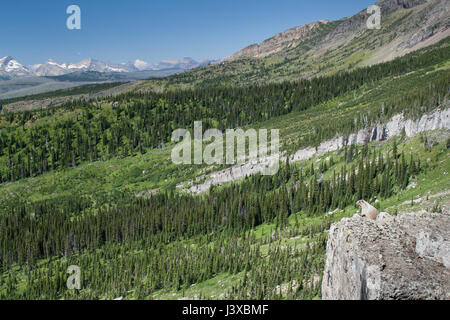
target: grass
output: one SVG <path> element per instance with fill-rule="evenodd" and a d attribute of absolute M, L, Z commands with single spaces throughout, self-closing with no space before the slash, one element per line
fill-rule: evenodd
<path fill-rule="evenodd" d="M 416 199 L 427 195 L 431 195 L 450 190 L 450 181 L 447 176 L 450 171 L 450 160 L 446 146 L 446 140 L 449 134 L 444 131 L 437 130 L 426 134 L 434 138 L 437 143 L 429 152 L 422 147 L 420 141 L 420 136 L 400 141 L 398 147 L 399 152 L 411 153 L 422 159 L 429 159 L 430 169 L 417 176 L 417 187 L 399 191 L 392 197 L 385 199 L 381 199 L 380 205 L 382 210 L 392 214 L 399 212 L 414 211 L 424 208 L 430 209 L 433 204 L 432 202 L 411 205 L 407 202 L 412 198 Z M 348 206 L 344 210 L 340 210 L 327 218 L 323 216 L 309 217 L 302 212 L 289 216 L 289 226 L 280 232 L 276 241 L 261 246 L 261 253 L 266 254 L 269 246 L 276 246 L 283 248 L 290 246 L 295 248 L 304 247 L 314 241 L 319 235 L 313 233 L 312 237 L 306 236 L 290 236 L 290 232 L 298 226 L 305 227 L 319 225 L 326 220 L 333 221 L 338 221 L 345 217 L 350 217 L 360 211 L 355 206 Z M 178 291 L 158 291 L 149 298 L 156 299 L 197 299 L 201 298 L 212 299 L 219 299 L 224 298 L 229 289 L 243 279 L 245 273 L 241 272 L 237 274 L 220 274 L 208 280 Z M 270 237 L 275 229 L 276 222 L 268 224 L 263 224 L 248 232 L 257 240 L 263 240 Z M 370 145 L 384 152 L 392 149 L 393 139 L 383 144 L 376 143 Z M 439 198 L 450 204 L 450 193 L 448 192 Z M 319 157 L 322 161 L 326 156 L 332 155 L 338 160 L 337 152 Z M 317 158 L 300 163 L 306 167 L 311 161 L 316 162 Z M 337 166 L 342 165 L 342 161 L 337 163 Z"/>
<path fill-rule="evenodd" d="M 407 51 L 399 46 L 398 39 L 409 38 L 419 30 L 424 21 L 425 14 L 422 10 L 426 6 L 417 6 L 408 9 L 388 10 L 383 16 L 381 30 L 369 30 L 362 25 L 358 27 L 361 17 L 356 16 L 322 24 L 314 29 L 302 40 L 294 41 L 280 51 L 261 58 L 244 58 L 231 61 L 227 60 L 222 63 L 192 70 L 163 79 L 142 81 L 135 87 L 125 91 L 144 91 L 212 86 L 246 85 L 255 83 L 278 82 L 327 75 L 341 71 L 347 71 L 358 67 L 372 65 L 401 56 Z M 353 30 L 342 25 L 352 20 Z M 338 27 L 342 27 L 337 34 L 332 34 Z"/>
<path fill-rule="evenodd" d="M 411 154 L 420 158 L 423 164 L 428 163 L 428 168 L 411 182 L 416 182 L 416 187 L 405 190 L 398 190 L 392 197 L 385 199 L 380 199 L 381 210 L 394 214 L 405 211 L 414 211 L 423 208 L 430 209 L 438 198 L 432 196 L 441 193 L 440 201 L 450 204 L 450 181 L 447 176 L 450 171 L 450 162 L 446 142 L 450 135 L 446 130 L 437 130 L 426 133 L 428 139 L 434 143 L 430 150 L 423 145 L 421 134 L 411 138 L 397 138 L 399 153 L 404 152 L 407 157 Z M 303 212 L 298 212 L 290 216 L 288 225 L 275 233 L 276 227 L 276 221 L 260 225 L 249 231 L 247 235 L 254 239 L 254 245 L 259 245 L 261 255 L 270 258 L 267 254 L 270 248 L 279 248 L 283 250 L 289 248 L 306 248 L 312 245 L 320 237 L 321 233 L 297 234 L 299 229 L 321 225 L 325 222 L 335 222 L 360 212 L 355 206 L 351 205 L 342 210 L 338 210 L 330 216 L 321 215 L 312 217 Z M 90 189 L 84 192 L 93 192 L 93 189 L 102 187 L 107 189 L 120 188 L 130 188 L 137 183 L 136 191 L 143 186 L 150 187 L 158 186 L 159 178 L 155 175 L 152 181 L 146 181 L 142 186 L 138 182 L 141 178 L 138 171 L 131 179 L 133 170 L 141 170 L 141 165 L 147 168 L 160 162 L 167 157 L 167 151 L 161 150 L 156 154 L 140 156 L 135 164 L 139 169 L 134 168 L 128 159 L 119 159 L 97 164 L 105 171 L 88 171 L 92 165 L 87 165 L 83 168 L 69 169 L 65 170 L 54 187 L 58 187 L 59 192 L 70 192 L 71 188 L 64 189 L 64 184 L 59 181 L 66 179 L 78 179 L 83 186 L 82 180 L 92 183 L 101 176 L 105 175 L 105 181 L 100 181 Z M 216 274 L 211 278 L 204 281 L 183 287 L 179 290 L 171 289 L 159 290 L 152 293 L 144 299 L 162 299 L 166 300 L 181 299 L 225 299 L 232 287 L 237 285 L 244 277 L 244 271 L 235 274 L 225 273 Z M 329 177 L 332 171 L 345 164 L 344 155 L 336 151 L 295 164 L 306 167 L 313 163 L 318 163 L 331 155 L 335 161 L 335 165 L 324 174 Z M 214 244 L 205 242 L 205 236 L 199 236 L 167 244 L 167 246 L 174 246 L 181 245 L 190 246 L 195 250 L 202 250 L 202 246 Z M 17 276 L 18 290 L 26 290 L 27 282 L 21 267 L 15 265 L 12 269 Z M 372 142 L 368 147 L 385 152 L 392 149 L 393 139 L 382 143 Z M 32 183 L 37 180 L 52 178 L 56 180 L 57 173 L 50 173 L 38 178 L 28 180 L 26 184 L 22 181 L 11 185 L 22 184 L 34 187 Z M 55 261 L 41 260 L 38 265 L 42 271 L 50 269 Z M 37 193 L 32 188 L 29 196 L 38 197 L 52 191 L 51 187 L 46 187 L 51 189 Z M 125 299 L 137 299 L 136 292 L 131 290 L 121 296 Z M 102 299 L 118 298 L 113 293 L 105 293 Z M 410 199 L 424 198 L 421 203 L 415 203 L 411 206 Z M 125 254 L 130 255 L 144 254 L 142 250 L 137 250 Z M 107 268 L 109 261 L 100 261 L 103 267 Z M 8 276 L 6 271 L 2 276 L 5 282 Z M 280 283 L 281 288 L 288 287 L 286 283 Z M 104 172 L 116 166 L 109 174 Z M 292 263 L 296 263 L 295 257 L 292 257 Z M 431 200 L 425 201 L 427 194 Z M 65 257 L 59 260 L 65 262 Z"/>
<path fill-rule="evenodd" d="M 166 149 L 154 150 L 150 153 L 121 159 L 115 159 L 83 164 L 75 168 L 68 168 L 56 171 L 51 171 L 43 175 L 1 185 L 2 193 L 0 197 L 1 207 L 5 207 L 7 203 L 15 204 L 20 203 L 31 203 L 47 199 L 70 196 L 75 194 L 82 195 L 88 195 L 93 199 L 116 192 L 135 192 L 146 190 L 158 189 L 164 187 L 168 188 L 189 176 L 190 168 L 182 170 L 170 161 L 170 150 Z"/>
<path fill-rule="evenodd" d="M 161 290 L 157 291 L 148 298 L 155 300 L 167 300 L 190 299 L 199 299 L 201 298 L 210 300 L 225 299 L 225 293 L 233 287 L 231 286 L 237 285 L 239 281 L 243 278 L 245 272 L 239 272 L 241 273 L 233 274 L 223 273 L 219 274 L 214 277 L 203 282 L 194 284 L 182 290 L 176 291 L 170 291 Z"/>
<path fill-rule="evenodd" d="M 89 198 L 94 208 L 98 205 L 111 202 L 116 198 L 124 195 L 145 196 L 153 192 L 175 189 L 176 184 L 194 179 L 200 174 L 222 168 L 218 166 L 176 166 L 170 159 L 170 145 L 162 149 L 149 150 L 146 154 L 82 164 L 74 168 L 48 172 L 40 176 L 0 185 L 0 213 L 21 203 L 31 204 L 47 199 L 63 199 L 76 196 Z M 333 122 L 352 120 L 360 115 L 366 115 L 379 109 L 384 99 L 405 95 L 420 83 L 426 83 L 435 76 L 448 70 L 449 63 L 447 62 L 433 69 L 421 70 L 396 78 L 387 78 L 303 111 L 295 112 L 251 126 L 255 129 L 264 128 L 281 128 L 281 138 L 287 151 L 292 152 L 304 146 L 302 138 L 314 132 L 319 127 L 333 126 Z M 386 199 L 379 199 L 379 208 L 394 215 L 398 212 L 434 207 L 435 203 L 450 203 L 450 181 L 448 177 L 450 170 L 450 160 L 446 143 L 450 133 L 444 129 L 425 133 L 434 144 L 429 151 L 424 145 L 423 140 L 420 134 L 412 138 L 397 137 L 399 154 L 404 151 L 407 163 L 411 154 L 421 159 L 422 164 L 429 167 L 410 182 L 410 188 L 403 190 L 396 190 L 395 195 Z M 345 217 L 349 217 L 360 211 L 355 206 L 351 205 L 329 216 L 321 215 L 312 217 L 303 212 L 298 212 L 290 216 L 288 226 L 274 234 L 277 225 L 276 221 L 260 225 L 248 232 L 255 246 L 259 245 L 261 254 L 268 260 L 269 248 L 308 248 L 323 234 L 319 233 L 298 234 L 299 228 L 308 228 L 337 221 Z M 221 299 L 244 278 L 244 271 L 234 274 L 220 273 L 207 280 L 176 290 L 168 288 L 151 293 L 146 299 L 171 299 L 194 298 Z M 337 151 L 296 163 L 297 168 L 315 166 L 329 157 L 333 157 L 335 164 L 324 173 L 324 178 L 328 179 L 346 163 L 343 152 Z M 167 246 L 187 245 L 198 251 L 214 242 L 206 243 L 204 235 L 167 244 Z M 376 142 L 370 143 L 368 147 L 385 153 L 392 149 L 393 139 L 382 143 Z M 18 276 L 19 290 L 26 290 L 27 284 L 22 267 L 14 266 L 12 270 Z M 56 121 L 74 114 L 56 112 L 53 119 L 46 118 L 38 121 Z M 54 261 L 41 260 L 38 267 L 43 271 L 52 268 Z M 134 299 L 138 296 L 133 289 L 123 295 L 125 299 Z M 115 293 L 108 292 L 100 298 L 107 299 L 116 298 Z M 127 255 L 136 255 L 145 254 L 142 250 L 123 253 Z M 1 282 L 6 281 L 9 273 L 0 274 Z M 109 261 L 101 261 L 101 266 L 107 266 Z M 332 113 L 334 121 L 329 121 Z M 297 262 L 292 256 L 292 263 Z M 0 293 L 5 289 L 0 286 Z M 57 261 L 65 261 L 63 257 Z"/>
<path fill-rule="evenodd" d="M 52 171 L 39 176 L 25 179 L 14 182 L 1 184 L 0 207 L 4 209 L 22 203 L 31 203 L 42 200 L 69 196 L 73 194 L 86 195 L 94 201 L 99 201 L 114 193 L 128 192 L 144 196 L 150 192 L 155 192 L 159 190 L 173 190 L 177 184 L 189 181 L 202 174 L 221 169 L 226 166 L 208 166 L 204 165 L 180 166 L 173 164 L 170 158 L 171 146 L 167 144 L 166 148 L 149 150 L 145 155 L 138 154 L 128 157 L 82 164 L 74 168 Z M 366 85 L 361 89 L 346 94 L 301 112 L 295 112 L 244 128 L 265 129 L 280 129 L 280 137 L 284 148 L 289 152 L 294 152 L 306 146 L 303 137 L 313 134 L 318 127 L 326 128 L 340 121 L 348 121 L 361 114 L 368 114 L 376 112 L 380 107 L 385 98 L 405 94 L 419 82 L 425 83 L 431 79 L 438 73 L 445 72 L 444 68 L 449 67 L 447 63 L 431 71 L 420 70 L 401 77 L 385 79 L 381 81 L 370 85 Z M 44 125 L 50 121 L 61 121 L 68 117 L 75 117 L 78 110 L 66 112 L 57 112 L 52 115 L 52 119 L 46 117 L 31 121 L 31 125 Z M 333 114 L 333 122 L 330 122 L 329 114 Z M 0 127 L 7 126 L 5 122 Z"/>

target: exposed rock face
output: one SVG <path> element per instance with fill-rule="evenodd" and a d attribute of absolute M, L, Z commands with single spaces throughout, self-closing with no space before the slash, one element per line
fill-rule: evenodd
<path fill-rule="evenodd" d="M 419 48 L 421 43 L 426 46 L 448 36 L 449 23 L 449 10 L 450 6 L 446 0 L 381 0 L 376 3 L 381 9 L 382 15 L 382 22 L 392 19 L 399 19 L 403 27 L 402 30 L 396 30 L 394 36 L 395 40 L 391 42 L 388 38 L 384 38 L 381 50 L 382 56 L 386 56 L 386 51 L 393 51 L 389 56 L 389 60 L 409 52 L 408 49 L 415 50 Z M 367 31 L 367 21 L 370 15 L 366 8 L 353 16 L 343 19 L 334 27 L 318 38 L 314 37 L 315 31 L 321 23 L 329 23 L 329 21 L 323 20 L 289 29 L 274 36 L 264 41 L 260 44 L 253 44 L 237 52 L 226 59 L 231 61 L 243 58 L 261 58 L 281 52 L 285 49 L 291 48 L 307 40 L 313 39 L 314 57 L 321 48 L 327 50 L 351 43 L 352 39 L 361 35 Z M 410 15 L 406 20 L 402 20 L 406 15 Z M 371 42 L 376 43 L 375 38 L 371 38 Z M 430 40 L 430 43 L 425 44 L 426 40 Z M 369 63 L 376 63 L 377 59 Z"/>
<path fill-rule="evenodd" d="M 421 257 L 430 259 L 439 263 L 442 263 L 446 268 L 450 268 L 450 242 L 442 237 L 443 236 L 439 234 L 422 231 L 416 236 L 416 246 L 415 250 L 419 255 Z"/>
<path fill-rule="evenodd" d="M 440 214 L 422 211 L 415 213 L 409 213 L 392 216 L 381 214 L 375 221 L 355 215 L 351 218 L 345 218 L 331 226 L 327 246 L 327 258 L 322 285 L 322 299 L 378 299 L 450 299 L 450 217 L 448 213 Z"/>
<path fill-rule="evenodd" d="M 410 119 L 406 119 L 402 113 L 395 116 L 388 122 L 369 129 L 362 129 L 355 133 L 345 136 L 338 137 L 334 139 L 325 141 L 318 146 L 317 153 L 322 154 L 329 152 L 338 150 L 347 145 L 356 144 L 365 144 L 369 142 L 386 140 L 399 135 L 404 131 L 407 137 L 411 137 L 421 132 L 438 129 L 446 128 L 450 128 L 450 109 L 445 109 L 443 110 L 437 109 L 432 113 L 424 116 L 416 121 Z M 308 148 L 295 153 L 292 160 L 300 160 L 307 159 L 312 152 L 311 148 Z"/>
<path fill-rule="evenodd" d="M 381 6 L 385 8 L 395 8 L 399 6 L 406 9 L 412 8 L 418 5 L 419 5 L 423 4 L 427 2 L 427 0 L 387 0 L 383 2 L 380 2 Z"/>
<path fill-rule="evenodd" d="M 329 21 L 323 20 L 322 20 L 304 25 L 292 28 L 285 31 L 277 34 L 271 38 L 264 41 L 259 45 L 257 44 L 253 44 L 237 52 L 227 59 L 231 61 L 246 57 L 261 58 L 280 51 L 285 48 L 292 46 L 298 43 L 307 39 L 311 32 L 313 30 L 322 23 L 326 23 Z"/>
<path fill-rule="evenodd" d="M 351 38 L 355 36 L 360 32 L 366 31 L 366 25 L 367 19 L 371 15 L 367 13 L 367 10 L 362 10 L 357 14 L 353 16 L 346 19 L 327 35 L 321 43 L 324 44 L 331 42 L 338 42 L 342 40 Z M 428 1 L 426 0 L 386 0 L 384 1 L 380 1 L 376 3 L 381 8 L 382 12 L 382 18 L 386 18 L 397 10 L 402 9 L 409 9 L 425 3 Z"/>
<path fill-rule="evenodd" d="M 363 129 L 347 136 L 340 136 L 333 139 L 322 142 L 317 148 L 308 147 L 297 151 L 294 155 L 290 157 L 290 161 L 293 162 L 309 159 L 315 155 L 319 155 L 338 150 L 348 145 L 355 144 L 366 144 L 373 141 L 382 141 L 400 135 L 404 129 L 406 136 L 411 137 L 421 132 L 439 129 L 450 129 L 450 109 L 437 109 L 431 113 L 423 116 L 417 120 L 405 119 L 403 114 L 396 115 L 388 122 L 369 129 Z M 286 161 L 286 156 L 276 155 L 269 155 L 265 158 L 254 160 L 219 171 L 209 174 L 204 183 L 190 186 L 187 191 L 197 194 L 207 191 L 213 185 L 217 185 L 232 181 L 238 180 L 253 174 L 260 173 L 267 165 L 275 160 Z M 178 187 L 180 188 L 186 184 L 182 183 Z"/>
<path fill-rule="evenodd" d="M 450 14 L 449 16 L 450 6 L 449 2 L 433 1 L 429 1 L 428 6 L 421 11 L 423 22 L 420 24 L 421 28 L 417 29 L 399 45 L 398 49 L 407 48 L 412 48 L 418 44 L 434 36 L 440 32 L 443 32 L 448 35 L 448 29 L 450 25 Z M 424 0 L 420 1 L 399 1 L 404 8 L 408 9 L 417 5 L 420 5 L 428 2 Z"/>
<path fill-rule="evenodd" d="M 267 168 L 272 165 L 275 161 L 279 161 L 279 154 L 273 154 L 258 160 L 259 159 L 254 159 L 245 163 L 237 165 L 227 169 L 209 174 L 205 182 L 190 187 L 188 190 L 190 193 L 199 194 L 208 190 L 211 186 L 215 185 L 219 185 L 224 183 L 241 179 L 247 176 L 252 175 L 257 173 L 261 173 L 264 168 Z M 186 184 L 183 183 L 178 186 L 181 187 Z M 205 178 L 203 176 L 198 178 Z M 282 161 L 285 157 L 281 159 Z"/>

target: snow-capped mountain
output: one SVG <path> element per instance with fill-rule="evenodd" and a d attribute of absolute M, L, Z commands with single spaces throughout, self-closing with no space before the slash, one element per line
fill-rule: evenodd
<path fill-rule="evenodd" d="M 30 70 L 25 67 L 12 57 L 10 56 L 5 56 L 7 57 L 0 58 L 0 75 L 19 76 L 25 76 L 33 74 Z"/>
<path fill-rule="evenodd" d="M 191 58 L 186 58 L 179 60 L 164 60 L 155 65 L 150 65 L 148 62 L 138 59 L 133 62 L 118 64 L 112 64 L 89 58 L 77 63 L 59 63 L 51 59 L 44 63 L 32 66 L 30 68 L 37 76 L 54 76 L 66 74 L 79 71 L 115 72 L 128 72 L 151 71 L 157 71 L 167 69 L 171 69 L 188 70 L 200 66 L 207 65 L 213 61 L 207 60 L 199 62 L 196 61 Z"/>
<path fill-rule="evenodd" d="M 180 60 L 164 60 L 159 63 L 158 64 L 151 67 L 151 70 L 175 69 L 187 70 L 195 68 L 201 66 L 207 65 L 211 63 L 214 63 L 216 61 L 209 60 L 205 60 L 198 62 L 193 59 L 189 57 L 186 57 Z"/>
<path fill-rule="evenodd" d="M 32 65 L 25 67 L 16 60 L 9 56 L 0 59 L 0 75 L 13 76 L 13 77 L 22 76 L 58 76 L 76 72 L 95 71 L 105 73 L 122 73 L 148 71 L 173 70 L 177 72 L 194 68 L 216 62 L 217 61 L 205 60 L 198 62 L 191 58 L 187 57 L 180 60 L 164 60 L 155 65 L 150 65 L 148 62 L 138 59 L 132 62 L 117 64 L 108 63 L 93 59 L 85 59 L 77 63 L 67 62 L 58 62 L 52 59 L 47 60 L 45 63 Z"/>
<path fill-rule="evenodd" d="M 86 71 L 109 72 L 127 72 L 138 71 L 135 67 L 128 64 L 110 64 L 97 60 L 88 58 L 77 63 L 70 63 L 72 62 L 64 63 L 60 63 L 50 59 L 43 64 L 30 67 L 38 76 L 54 76 L 66 74 L 79 71 Z"/>
<path fill-rule="evenodd" d="M 149 63 L 142 60 L 136 59 L 133 65 L 137 70 L 142 71 L 147 70 L 151 67 Z"/>

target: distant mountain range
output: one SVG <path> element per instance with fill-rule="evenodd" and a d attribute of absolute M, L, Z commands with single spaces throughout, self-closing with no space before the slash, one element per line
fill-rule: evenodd
<path fill-rule="evenodd" d="M 0 76 L 9 76 L 7 75 L 14 76 L 25 76 L 30 75 L 33 73 L 29 69 L 25 67 L 17 61 L 12 58 L 13 57 L 7 56 L 6 57 L 0 58 Z"/>
<path fill-rule="evenodd" d="M 52 59 L 47 60 L 45 63 L 28 66 L 25 66 L 11 56 L 7 56 L 0 59 L 0 77 L 4 79 L 27 76 L 59 76 L 77 72 L 85 72 L 92 71 L 106 73 L 124 73 L 150 71 L 173 70 L 182 71 L 218 62 L 213 60 L 205 60 L 198 62 L 191 58 L 187 57 L 180 60 L 164 60 L 154 66 L 144 61 L 138 59 L 134 62 L 116 64 L 108 63 L 90 58 L 81 61 L 77 63 L 69 62 L 57 62 Z"/>
<path fill-rule="evenodd" d="M 52 60 L 33 66 L 24 66 L 11 57 L 0 58 L 0 90 L 0 98 L 10 98 L 18 95 L 33 94 L 48 91 L 50 87 L 60 89 L 62 84 L 80 85 L 80 83 L 130 81 L 160 78 L 158 84 L 164 86 L 184 87 L 230 85 L 245 85 L 259 83 L 289 81 L 327 75 L 388 61 L 436 43 L 450 36 L 450 2 L 446 0 L 381 0 L 376 3 L 381 9 L 382 17 L 381 29 L 372 30 L 367 28 L 367 21 L 370 15 L 365 9 L 351 16 L 335 21 L 321 20 L 285 30 L 260 43 L 250 45 L 219 61 L 206 60 L 198 62 L 189 57 L 179 60 L 164 60 L 155 65 L 138 59 L 133 62 L 114 64 L 88 58 L 77 63 L 62 63 Z M 133 88 L 140 91 L 154 90 L 155 81 L 148 82 L 142 81 Z M 42 85 L 43 80 L 51 83 Z"/>

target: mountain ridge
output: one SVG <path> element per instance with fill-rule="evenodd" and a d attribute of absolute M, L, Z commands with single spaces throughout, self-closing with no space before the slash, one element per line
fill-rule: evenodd
<path fill-rule="evenodd" d="M 375 3 L 381 8 L 381 29 L 368 29 L 367 24 L 370 15 L 365 8 L 351 16 L 334 21 L 323 20 L 292 28 L 277 34 L 259 44 L 254 44 L 243 48 L 217 64 L 191 70 L 160 80 L 141 81 L 134 89 L 138 91 L 154 90 L 156 86 L 160 89 L 203 87 L 213 87 L 225 85 L 242 86 L 271 82 L 295 81 L 320 76 L 324 76 L 389 61 L 420 49 L 434 44 L 450 36 L 450 2 L 443 0 L 382 0 Z"/>
<path fill-rule="evenodd" d="M 0 58 L 0 75 L 6 75 L 21 76 L 30 75 L 31 73 L 28 69 L 21 64 L 11 56 L 6 56 L 2 58 Z"/>
<path fill-rule="evenodd" d="M 287 29 L 265 40 L 260 44 L 252 44 L 238 51 L 226 59 L 232 61 L 243 57 L 258 58 L 262 58 L 281 51 L 281 50 L 292 47 L 311 38 L 311 33 L 321 24 L 326 24 L 332 22 L 327 20 L 320 20 L 313 22 Z M 447 13 L 446 21 L 442 19 L 447 30 L 449 23 L 448 13 L 449 7 L 440 0 L 382 0 L 377 2 L 382 12 L 382 19 L 388 18 L 399 10 L 409 10 L 423 5 L 430 6 L 441 3 L 444 4 L 437 10 L 433 10 L 432 13 L 440 18 Z M 366 21 L 370 15 L 365 9 L 356 14 L 337 21 L 343 21 L 337 27 L 318 43 L 321 46 L 344 39 L 353 33 L 365 31 L 366 27 Z M 401 43 L 400 47 L 410 48 L 419 42 L 433 35 L 435 30 L 426 30 L 433 29 L 432 21 L 427 17 L 428 24 L 407 40 Z M 439 10 L 441 14 L 436 14 Z"/>
<path fill-rule="evenodd" d="M 261 58 L 280 51 L 286 47 L 290 47 L 308 38 L 308 36 L 312 30 L 316 28 L 320 24 L 325 24 L 329 22 L 328 20 L 320 20 L 318 21 L 299 26 L 297 26 L 276 34 L 272 37 L 265 40 L 260 44 L 252 44 L 238 51 L 225 60 L 231 61 L 246 57 Z"/>
<path fill-rule="evenodd" d="M 92 71 L 104 73 L 125 73 L 149 71 L 157 71 L 173 69 L 180 70 L 187 70 L 212 63 L 217 63 L 217 60 L 207 60 L 197 61 L 189 57 L 178 60 L 163 60 L 157 64 L 152 65 L 142 60 L 137 59 L 133 62 L 122 63 L 118 64 L 110 63 L 91 58 L 84 59 L 79 62 L 58 62 L 52 59 L 48 59 L 45 63 L 25 66 L 11 56 L 6 56 L 0 59 L 0 76 L 10 76 L 14 77 L 31 76 L 37 76 L 41 77 L 50 76 L 60 76 L 76 72 L 83 72 Z"/>

